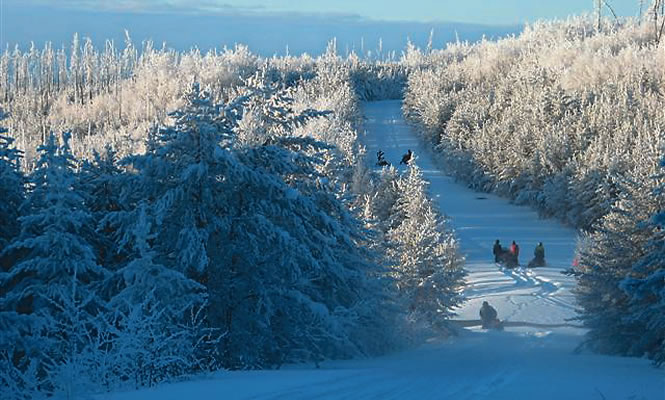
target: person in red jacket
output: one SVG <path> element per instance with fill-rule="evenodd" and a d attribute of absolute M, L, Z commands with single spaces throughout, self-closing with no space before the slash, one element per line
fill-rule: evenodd
<path fill-rule="evenodd" d="M 518 256 L 519 258 L 519 245 L 513 240 L 511 245 L 510 247 L 510 251 L 514 259 L 516 265 L 519 265 Z"/>

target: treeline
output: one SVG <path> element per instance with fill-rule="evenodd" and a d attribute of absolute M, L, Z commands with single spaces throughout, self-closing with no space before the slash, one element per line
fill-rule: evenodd
<path fill-rule="evenodd" d="M 333 46 L 321 59 L 289 58 L 261 60 L 240 47 L 220 55 L 179 55 L 168 50 L 146 51 L 135 57 L 130 43 L 112 64 L 135 59 L 110 91 L 85 89 L 86 98 L 77 97 L 76 73 L 68 69 L 46 110 L 32 107 L 47 90 L 43 80 L 22 91 L 23 80 L 10 81 L 6 124 L 10 129 L 0 137 L 0 375 L 2 398 L 74 397 L 126 387 L 139 387 L 220 369 L 278 368 L 283 364 L 381 354 L 448 328 L 444 322 L 461 300 L 462 262 L 455 239 L 425 194 L 425 183 L 415 165 L 402 175 L 393 170 L 380 174 L 366 169 L 356 130 L 359 122 L 357 64 L 337 56 Z M 383 67 L 363 67 L 367 76 Z M 100 61 L 93 72 L 106 69 Z"/>
<path fill-rule="evenodd" d="M 182 53 L 166 47 L 157 48 L 149 41 L 137 46 L 127 33 L 125 44 L 119 45 L 110 40 L 102 50 L 94 47 L 90 39 L 75 36 L 69 48 L 55 49 L 48 43 L 41 49 L 34 45 L 25 53 L 19 48 L 5 51 L 0 58 L 0 106 L 9 116 L 4 124 L 17 140 L 18 146 L 26 150 L 24 162 L 30 167 L 36 158 L 34 151 L 50 132 L 70 131 L 73 135 L 71 146 L 75 154 L 90 158 L 93 149 L 101 150 L 108 142 L 122 155 L 144 150 L 143 137 L 152 125 L 165 124 L 169 112 L 181 106 L 183 93 L 194 80 L 209 88 L 216 102 L 224 102 L 233 96 L 233 89 L 261 70 L 268 80 L 291 86 L 302 80 L 308 80 L 316 76 L 317 59 L 307 55 L 265 58 L 252 54 L 246 46 L 238 45 L 232 49 L 214 50 L 203 53 L 196 49 Z M 346 58 L 339 57 L 333 40 L 322 59 L 327 59 L 338 67 L 349 70 L 354 89 L 360 99 L 400 98 L 406 82 L 406 71 L 399 63 L 390 61 L 365 62 L 353 53 Z"/>
<path fill-rule="evenodd" d="M 420 53 L 420 66 L 410 74 L 404 105 L 405 116 L 418 127 L 452 173 L 475 189 L 497 193 L 588 232 L 580 244 L 578 265 L 572 272 L 580 278 L 576 292 L 582 311 L 581 318 L 590 329 L 587 344 L 594 349 L 610 353 L 642 356 L 646 355 L 661 363 L 665 360 L 665 300 L 662 261 L 662 179 L 659 163 L 663 153 L 665 117 L 664 99 L 665 79 L 661 44 L 652 20 L 605 21 L 597 22 L 587 18 L 572 18 L 566 21 L 540 22 L 526 27 L 521 35 L 492 42 L 451 44 L 447 49 Z M 660 22 L 662 2 L 654 2 L 652 15 Z"/>

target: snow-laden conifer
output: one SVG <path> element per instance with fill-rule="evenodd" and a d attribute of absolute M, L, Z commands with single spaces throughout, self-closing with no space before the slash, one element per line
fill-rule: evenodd
<path fill-rule="evenodd" d="M 104 384 L 110 388 L 122 386 L 123 381 L 135 387 L 150 386 L 167 379 L 208 369 L 214 364 L 209 361 L 214 358 L 214 352 L 206 355 L 205 351 L 214 351 L 214 347 L 208 345 L 216 341 L 215 333 L 205 328 L 203 314 L 205 307 L 205 287 L 176 270 L 161 265 L 156 259 L 159 255 L 150 246 L 158 236 L 154 230 L 154 217 L 150 215 L 148 204 L 143 200 L 131 214 L 129 226 L 120 226 L 121 244 L 130 248 L 126 250 L 128 261 L 118 265 L 104 285 L 111 295 L 104 316 L 104 336 L 101 341 L 105 352 L 98 366 L 99 374 L 105 378 Z"/>
<path fill-rule="evenodd" d="M 611 212 L 600 220 L 593 232 L 587 234 L 580 243 L 579 254 L 579 264 L 573 272 L 577 275 L 578 285 L 575 289 L 576 298 L 581 308 L 580 317 L 589 329 L 586 344 L 592 349 L 607 353 L 641 356 L 644 351 L 635 346 L 641 339 L 644 328 L 631 316 L 630 299 L 620 284 L 624 279 L 632 275 L 633 266 L 646 254 L 646 247 L 653 235 L 653 229 L 646 223 L 651 215 L 657 210 L 657 203 L 649 191 L 643 192 L 641 188 L 646 183 L 626 182 L 622 186 L 621 197 L 613 207 Z"/>
<path fill-rule="evenodd" d="M 646 355 L 658 365 L 665 364 L 665 240 L 663 228 L 665 224 L 665 214 L 662 210 L 665 203 L 664 194 L 663 173 L 657 175 L 657 186 L 653 193 L 653 208 L 657 209 L 648 221 L 642 223 L 646 232 L 650 235 L 649 240 L 644 248 L 644 255 L 636 262 L 628 275 L 619 285 L 628 297 L 628 312 L 623 319 L 625 323 L 637 327 L 637 333 L 631 342 L 631 351 L 639 355 Z M 665 166 L 665 162 L 661 161 L 661 168 Z"/>
<path fill-rule="evenodd" d="M 227 229 L 228 225 L 225 187 L 224 183 L 234 166 L 235 160 L 221 146 L 228 139 L 229 131 L 221 121 L 219 108 L 212 104 L 209 94 L 201 91 L 198 84 L 193 84 L 185 97 L 186 104 L 183 108 L 172 113 L 174 124 L 154 132 L 148 151 L 144 154 L 128 158 L 127 162 L 140 171 L 134 183 L 140 187 L 128 201 L 135 202 L 137 198 L 151 199 L 153 210 L 160 232 L 156 242 L 159 252 L 166 258 L 163 262 L 169 267 L 204 282 L 209 259 L 208 239 L 212 233 Z"/>
<path fill-rule="evenodd" d="M 2 262 L 2 253 L 4 249 L 15 236 L 18 232 L 18 226 L 19 208 L 25 196 L 24 179 L 21 170 L 21 163 L 22 152 L 15 147 L 15 140 L 11 137 L 6 135 L 7 130 L 0 126 L 0 196 L 3 200 L 0 204 L 0 266 L 6 267 Z M 2 110 L 0 110 L 0 124 L 4 117 Z"/>
<path fill-rule="evenodd" d="M 93 223 L 88 234 L 95 249 L 97 259 L 99 264 L 110 270 L 116 269 L 118 264 L 124 261 L 127 256 L 119 242 L 117 228 L 111 221 L 114 214 L 131 209 L 131 205 L 124 201 L 124 192 L 133 190 L 129 186 L 127 177 L 119 165 L 117 152 L 108 144 L 102 153 L 94 151 L 92 160 L 84 160 L 80 169 L 77 190 L 84 198 L 86 204 L 92 215 Z"/>
<path fill-rule="evenodd" d="M 391 253 L 397 263 L 392 272 L 399 290 L 404 299 L 407 309 L 416 319 L 422 318 L 429 324 L 436 326 L 452 314 L 451 309 L 460 304 L 464 273 L 463 268 L 463 259 L 458 250 L 458 245 L 452 233 L 445 228 L 445 223 L 426 194 L 426 183 L 418 166 L 412 161 L 407 172 L 397 182 L 398 197 L 393 209 L 393 226 L 388 232 L 388 238 L 392 244 Z"/>
<path fill-rule="evenodd" d="M 374 229 L 378 230 L 379 250 L 385 253 L 385 262 L 389 267 L 390 275 L 397 290 L 398 302 L 403 314 L 410 323 L 409 332 L 424 333 L 423 329 L 445 329 L 445 320 L 452 315 L 452 309 L 462 302 L 461 290 L 464 276 L 463 261 L 454 234 L 431 200 L 427 196 L 427 185 L 418 166 L 412 161 L 407 170 L 401 173 L 393 167 L 384 169 L 371 189 L 373 193 L 367 199 L 364 214 Z"/>
<path fill-rule="evenodd" d="M 91 218 L 82 197 L 73 190 L 75 186 L 74 160 L 68 146 L 69 134 L 62 134 L 63 145 L 57 144 L 55 135 L 51 134 L 40 148 L 40 158 L 36 168 L 29 177 L 31 191 L 21 207 L 20 233 L 4 251 L 13 259 L 9 270 L 0 276 L 0 282 L 6 294 L 2 299 L 3 321 L 6 316 L 28 322 L 13 329 L 19 329 L 27 324 L 27 330 L 20 332 L 20 338 L 12 349 L 14 357 L 20 354 L 21 359 L 13 364 L 20 370 L 27 371 L 36 361 L 44 390 L 72 396 L 90 382 L 92 377 L 86 374 L 88 355 L 95 350 L 89 334 L 97 329 L 96 316 L 105 305 L 96 290 L 100 281 L 107 276 L 106 270 L 97 264 L 93 249 L 86 235 Z"/>

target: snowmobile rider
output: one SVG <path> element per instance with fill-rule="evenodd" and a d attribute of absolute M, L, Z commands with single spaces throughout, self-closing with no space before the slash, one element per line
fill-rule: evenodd
<path fill-rule="evenodd" d="M 541 243 L 540 241 L 534 250 L 534 256 L 536 261 L 539 262 L 543 262 L 545 258 L 545 252 L 544 247 L 542 242 Z"/>
<path fill-rule="evenodd" d="M 499 239 L 497 239 L 494 244 L 493 249 L 493 253 L 495 257 L 495 262 L 498 263 L 500 262 L 500 258 L 502 253 L 503 253 L 503 250 L 501 245 Z"/>
<path fill-rule="evenodd" d="M 495 327 L 497 324 L 497 311 L 490 305 L 489 305 L 487 301 L 483 301 L 483 303 L 479 313 L 481 320 L 483 329 L 487 329 Z"/>
<path fill-rule="evenodd" d="M 380 149 L 377 153 L 377 166 L 381 166 L 381 167 L 385 166 L 389 166 L 390 164 L 389 162 L 385 160 L 384 155 L 385 153 L 381 150 Z"/>
<path fill-rule="evenodd" d="M 406 154 L 404 154 L 400 162 L 400 166 L 402 164 L 404 164 L 408 165 L 412 158 L 413 154 L 411 150 L 409 149 Z"/>
<path fill-rule="evenodd" d="M 510 247 L 510 251 L 514 259 L 516 265 L 519 265 L 518 256 L 519 258 L 519 245 L 513 240 L 511 245 Z"/>

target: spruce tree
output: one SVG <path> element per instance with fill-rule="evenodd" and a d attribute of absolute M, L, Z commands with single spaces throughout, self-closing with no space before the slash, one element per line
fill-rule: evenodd
<path fill-rule="evenodd" d="M 178 271 L 159 264 L 156 260 L 158 255 L 149 244 L 158 236 L 154 230 L 154 217 L 150 215 L 149 204 L 142 202 L 130 214 L 128 226 L 120 225 L 118 231 L 122 233 L 119 241 L 126 246 L 127 261 L 119 264 L 104 285 L 111 290 L 104 321 L 108 344 L 104 360 L 106 365 L 100 365 L 100 375 L 107 377 L 107 386 L 117 385 L 122 376 L 136 387 L 150 386 L 169 378 L 199 372 L 212 366 L 205 360 L 212 355 L 203 353 L 202 349 L 213 337 L 215 332 L 206 332 L 202 325 L 202 318 L 198 315 L 204 306 L 204 287 Z"/>
<path fill-rule="evenodd" d="M 0 270 L 6 270 L 8 267 L 9 260 L 3 260 L 2 253 L 9 243 L 18 233 L 18 226 L 19 208 L 23 201 L 25 196 L 25 181 L 20 168 L 22 153 L 14 147 L 14 139 L 8 136 L 2 135 L 7 131 L 0 126 L 0 196 L 3 200 L 0 204 Z M 2 119 L 2 112 L 0 109 L 0 122 Z"/>
<path fill-rule="evenodd" d="M 398 288 L 405 301 L 408 312 L 434 326 L 441 326 L 444 319 L 452 315 L 452 308 L 462 303 L 461 288 L 463 284 L 463 259 L 458 250 L 458 246 L 452 234 L 446 230 L 445 223 L 436 211 L 432 202 L 426 195 L 426 183 L 418 166 L 412 161 L 406 174 L 397 182 L 399 197 L 392 212 L 398 219 L 398 225 L 388 231 L 389 240 L 393 243 L 392 254 L 398 264 L 392 270 Z"/>
<path fill-rule="evenodd" d="M 23 358 L 16 364 L 27 369 L 36 358 L 47 391 L 62 391 L 67 395 L 73 395 L 80 387 L 86 376 L 86 356 L 92 351 L 89 334 L 96 330 L 96 316 L 105 305 L 96 293 L 96 286 L 108 274 L 97 262 L 87 236 L 92 218 L 81 196 L 74 190 L 76 178 L 74 171 L 75 161 L 68 146 L 69 134 L 62 134 L 63 145 L 57 145 L 55 135 L 51 134 L 39 149 L 40 157 L 36 168 L 29 177 L 31 191 L 21 207 L 20 233 L 4 251 L 14 260 L 8 272 L 1 274 L 0 283 L 7 294 L 3 298 L 2 309 L 4 316 L 27 321 L 29 330 L 21 333 L 22 339 L 13 350 L 15 357 Z"/>
<path fill-rule="evenodd" d="M 620 283 L 620 287 L 628 298 L 628 313 L 623 319 L 629 324 L 638 326 L 639 330 L 636 334 L 631 344 L 631 352 L 641 355 L 646 355 L 658 365 L 665 365 L 665 234 L 663 230 L 665 223 L 665 213 L 662 209 L 665 204 L 665 185 L 662 180 L 665 176 L 661 173 L 657 177 L 658 186 L 653 192 L 654 205 L 657 210 L 648 221 L 642 224 L 646 232 L 650 237 L 644 249 L 645 254 L 636 262 L 626 278 Z M 665 161 L 661 161 L 661 167 L 665 166 Z"/>
<path fill-rule="evenodd" d="M 102 153 L 94 151 L 92 160 L 83 160 L 76 189 L 83 198 L 92 215 L 91 232 L 87 233 L 91 239 L 91 243 L 94 247 L 98 263 L 108 269 L 113 270 L 117 269 L 118 264 L 126 260 L 127 254 L 117 240 L 117 226 L 114 225 L 112 215 L 131 209 L 131 205 L 124 201 L 125 192 L 133 190 L 128 184 L 127 175 L 119 165 L 117 154 L 111 146 L 107 144 Z"/>
<path fill-rule="evenodd" d="M 644 223 L 657 208 L 653 197 L 648 192 L 643 192 L 644 183 L 626 181 L 622 186 L 620 198 L 615 204 L 611 212 L 600 220 L 581 242 L 579 253 L 579 264 L 573 272 L 577 276 L 578 284 L 574 291 L 581 310 L 580 317 L 588 329 L 586 345 L 594 350 L 605 353 L 639 356 L 643 354 L 634 345 L 644 330 L 637 321 L 626 317 L 631 313 L 629 296 L 620 287 L 620 282 L 628 276 L 636 262 L 646 255 L 646 246 L 652 236 L 651 229 Z"/>

